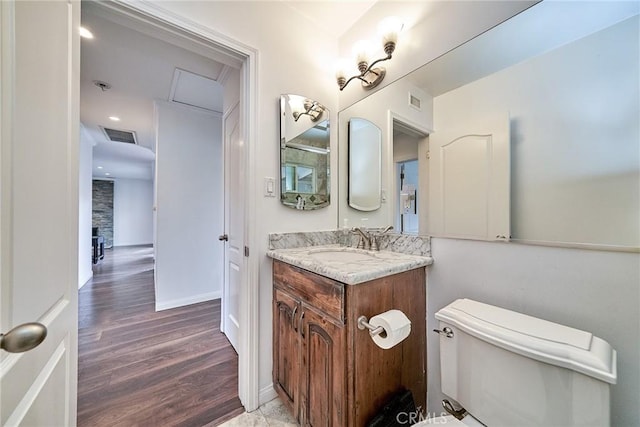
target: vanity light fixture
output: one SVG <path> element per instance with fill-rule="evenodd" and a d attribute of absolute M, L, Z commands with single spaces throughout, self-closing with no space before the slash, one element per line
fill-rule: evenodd
<path fill-rule="evenodd" d="M 356 79 L 360 80 L 363 88 L 368 90 L 376 87 L 383 79 L 386 73 L 385 67 L 374 67 L 379 63 L 391 59 L 397 44 L 398 39 L 398 35 L 402 29 L 403 25 L 402 21 L 396 17 L 389 17 L 382 20 L 378 26 L 378 32 L 386 57 L 381 58 L 374 61 L 369 64 L 369 60 L 371 55 L 371 44 L 365 40 L 357 42 L 353 48 L 353 54 L 356 59 L 357 68 L 359 73 L 347 79 L 346 75 L 346 71 L 348 67 L 348 60 L 341 59 L 336 66 L 336 77 L 339 88 L 342 91 L 352 80 Z"/>
<path fill-rule="evenodd" d="M 324 108 L 317 102 L 306 99 L 301 103 L 296 99 L 291 99 L 290 104 L 295 123 L 304 115 L 308 115 L 313 123 L 314 122 L 318 121 L 324 112 Z"/>

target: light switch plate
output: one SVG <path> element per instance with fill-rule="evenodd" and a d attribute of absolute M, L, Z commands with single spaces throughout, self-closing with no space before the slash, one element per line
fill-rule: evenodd
<path fill-rule="evenodd" d="M 264 180 L 264 196 L 267 197 L 274 197 L 276 196 L 275 191 L 275 178 L 271 177 L 265 177 Z"/>

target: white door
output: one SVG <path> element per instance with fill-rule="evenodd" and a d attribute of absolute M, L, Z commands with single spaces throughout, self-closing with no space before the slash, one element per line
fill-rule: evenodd
<path fill-rule="evenodd" d="M 0 332 L 4 333 L 25 322 L 39 322 L 48 328 L 47 336 L 39 346 L 23 353 L 10 353 L 0 349 L 0 426 L 72 426 L 76 424 L 77 367 L 78 183 L 79 96 L 79 41 L 80 3 L 61 1 L 1 1 L 0 6 L 1 90 L 0 191 L 0 277 Z M 4 347 L 19 346 L 13 334 L 7 334 L 1 339 Z"/>
<path fill-rule="evenodd" d="M 224 242 L 225 246 L 223 308 L 222 329 L 237 352 L 239 348 L 240 312 L 240 288 L 242 281 L 242 277 L 244 258 L 244 193 L 245 189 L 243 163 L 244 150 L 240 135 L 239 110 L 239 104 L 236 104 L 223 118 L 224 147 L 225 189 L 225 223 Z"/>
<path fill-rule="evenodd" d="M 485 118 L 472 123 L 462 123 L 455 129 L 438 129 L 430 135 L 429 145 L 430 157 L 430 183 L 429 230 L 433 235 L 460 238 L 509 241 L 510 229 L 510 132 L 508 115 Z"/>

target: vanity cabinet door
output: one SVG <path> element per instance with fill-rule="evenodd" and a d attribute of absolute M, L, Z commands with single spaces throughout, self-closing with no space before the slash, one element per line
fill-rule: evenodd
<path fill-rule="evenodd" d="M 300 345 L 299 336 L 300 302 L 291 296 L 274 288 L 273 311 L 273 379 L 274 387 L 283 401 L 288 405 L 298 420 L 299 414 L 298 392 L 300 373 Z"/>
<path fill-rule="evenodd" d="M 346 425 L 346 377 L 345 352 L 346 330 L 345 326 L 328 320 L 327 316 L 320 313 L 303 304 L 301 337 L 302 347 L 302 372 L 301 409 L 300 420 L 302 425 L 315 427 L 324 426 L 342 427 Z"/>

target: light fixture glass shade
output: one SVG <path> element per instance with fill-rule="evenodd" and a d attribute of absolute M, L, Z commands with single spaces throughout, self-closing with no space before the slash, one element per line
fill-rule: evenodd
<path fill-rule="evenodd" d="M 349 59 L 345 58 L 339 58 L 334 64 L 335 77 L 338 79 L 341 78 L 345 78 L 349 73 L 348 71 L 354 66 Z"/>
<path fill-rule="evenodd" d="M 80 27 L 79 29 L 79 33 L 81 37 L 88 39 L 93 39 L 94 37 L 91 31 L 84 27 Z"/>
<path fill-rule="evenodd" d="M 289 99 L 289 103 L 291 110 L 294 115 L 302 113 L 305 111 L 304 106 L 304 98 L 297 96 L 290 96 Z"/>
<path fill-rule="evenodd" d="M 388 43 L 397 43 L 399 34 L 403 27 L 403 22 L 397 16 L 391 16 L 384 19 L 379 23 L 378 28 L 378 34 L 382 41 L 383 46 Z"/>
<path fill-rule="evenodd" d="M 367 40 L 360 40 L 353 45 L 352 52 L 356 60 L 357 64 L 364 62 L 364 63 L 368 63 L 371 56 L 372 48 L 371 43 Z"/>

